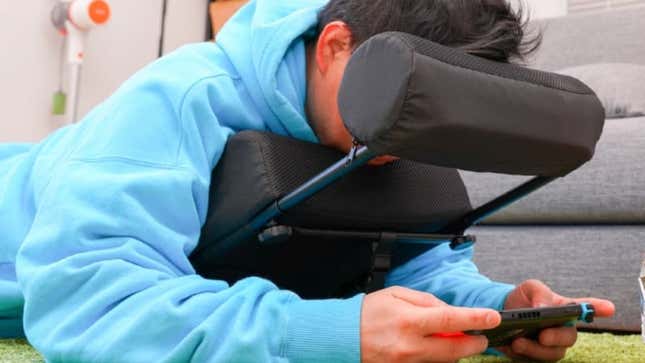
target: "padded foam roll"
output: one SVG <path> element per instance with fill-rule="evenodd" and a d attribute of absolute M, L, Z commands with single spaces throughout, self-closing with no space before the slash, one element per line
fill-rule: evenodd
<path fill-rule="evenodd" d="M 348 129 L 355 137 L 376 153 L 394 155 L 407 159 L 435 165 L 477 171 L 527 175 L 560 176 L 574 170 L 592 157 L 604 123 L 604 109 L 592 89 L 574 78 L 530 69 L 515 65 L 491 61 L 405 33 L 388 32 L 371 37 L 356 50 L 347 66 L 338 99 L 341 114 Z"/>

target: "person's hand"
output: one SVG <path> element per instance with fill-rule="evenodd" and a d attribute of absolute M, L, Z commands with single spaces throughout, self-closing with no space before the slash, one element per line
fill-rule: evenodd
<path fill-rule="evenodd" d="M 556 361 L 564 358 L 567 349 L 573 346 L 577 339 L 577 331 L 575 327 L 546 328 L 540 332 L 537 340 L 522 338 L 515 339 L 510 346 L 498 348 L 508 356 L 515 359 L 525 358 L 543 361 Z M 587 302 L 594 306 L 596 317 L 609 317 L 613 315 L 615 310 L 614 304 L 607 300 L 592 298 L 567 298 L 554 293 L 550 288 L 540 281 L 534 280 L 527 280 L 510 293 L 505 303 L 504 309 L 533 308 L 566 305 L 566 304 Z"/>
<path fill-rule="evenodd" d="M 368 165 L 373 166 L 380 166 L 391 163 L 399 159 L 398 157 L 387 155 L 381 155 L 383 156 L 378 156 L 374 158 L 368 162 Z"/>
<path fill-rule="evenodd" d="M 361 363 L 440 362 L 453 362 L 465 357 L 481 353 L 486 349 L 488 343 L 486 338 L 482 336 L 437 337 L 432 335 L 439 333 L 452 333 L 473 330 L 491 329 L 499 325 L 502 319 L 498 312 L 488 309 L 463 308 L 449 306 L 432 295 L 400 287 L 392 287 L 367 295 L 364 300 L 362 308 L 360 332 L 361 346 Z"/>

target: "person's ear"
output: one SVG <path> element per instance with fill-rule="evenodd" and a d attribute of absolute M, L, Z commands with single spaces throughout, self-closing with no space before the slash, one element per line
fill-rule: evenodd
<path fill-rule="evenodd" d="M 332 64 L 336 61 L 343 59 L 351 55 L 353 48 L 353 41 L 352 34 L 347 24 L 341 21 L 333 21 L 326 25 L 321 32 L 318 38 L 316 45 L 315 58 L 318 69 L 324 75 Z"/>

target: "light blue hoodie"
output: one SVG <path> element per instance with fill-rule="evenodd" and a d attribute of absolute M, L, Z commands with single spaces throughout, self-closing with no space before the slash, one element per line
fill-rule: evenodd
<path fill-rule="evenodd" d="M 317 141 L 305 118 L 306 62 L 302 35 L 316 26 L 316 15 L 326 0 L 255 0 L 238 12 L 218 35 L 218 44 L 207 43 L 186 46 L 141 70 L 79 124 L 63 128 L 37 145 L 0 144 L 0 335 L 20 336 L 22 319 L 29 341 L 52 362 L 360 362 L 359 330 L 362 295 L 346 300 L 303 300 L 291 292 L 277 289 L 271 282 L 257 278 L 244 279 L 232 286 L 197 276 L 187 257 L 196 245 L 206 215 L 211 171 L 218 161 L 229 135 L 244 129 L 265 130 L 310 141 Z M 512 286 L 494 283 L 479 274 L 470 259 L 473 251 L 455 252 L 442 245 L 392 271 L 387 282 L 428 291 L 455 305 L 500 307 Z"/>

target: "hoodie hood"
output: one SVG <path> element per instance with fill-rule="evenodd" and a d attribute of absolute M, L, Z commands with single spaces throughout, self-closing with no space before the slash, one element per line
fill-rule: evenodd
<path fill-rule="evenodd" d="M 318 13 L 326 4 L 328 0 L 251 0 L 230 19 L 217 35 L 217 43 L 228 57 L 238 75 L 260 112 L 268 129 L 273 132 L 316 143 L 317 139 L 308 123 L 305 111 L 306 93 L 307 88 L 306 69 L 305 37 L 315 35 Z"/>

